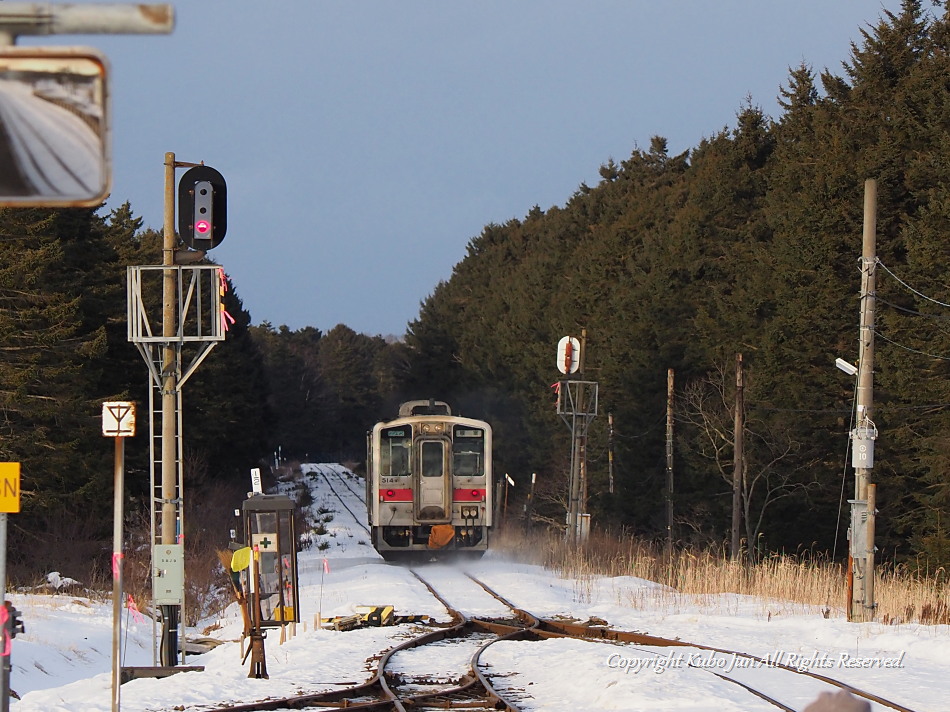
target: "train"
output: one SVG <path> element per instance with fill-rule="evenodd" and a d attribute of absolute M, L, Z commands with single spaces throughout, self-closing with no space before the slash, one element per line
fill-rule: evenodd
<path fill-rule="evenodd" d="M 396 419 L 377 423 L 367 435 L 366 493 L 368 520 L 373 546 L 386 560 L 449 553 L 479 556 L 487 550 L 493 521 L 492 428 L 486 421 L 453 415 L 448 403 L 431 399 L 406 402 L 400 405 Z"/>

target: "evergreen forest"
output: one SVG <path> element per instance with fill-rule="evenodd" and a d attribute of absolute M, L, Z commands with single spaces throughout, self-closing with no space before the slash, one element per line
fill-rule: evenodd
<path fill-rule="evenodd" d="M 749 100 L 739 104 L 734 126 L 709 127 L 709 137 L 684 153 L 672 156 L 662 135 L 622 159 L 606 159 L 597 186 L 582 184 L 565 203 L 482 229 L 448 278 L 435 286 L 401 338 L 361 335 L 342 323 L 327 331 L 252 323 L 236 283 L 226 292 L 227 308 L 236 321 L 184 389 L 185 477 L 190 506 L 230 512 L 247 488 L 250 467 L 270 468 L 276 459 L 345 462 L 359 470 L 372 423 L 392 417 L 400 400 L 432 397 L 447 401 L 463 414 L 488 420 L 494 427 L 496 472 L 514 478 L 507 513 L 520 516 L 532 473 L 536 473 L 535 521 L 563 527 L 571 445 L 570 432 L 556 411 L 556 344 L 563 335 L 587 336 L 583 379 L 598 382 L 599 406 L 587 443 L 590 512 L 594 525 L 650 540 L 667 537 L 667 373 L 674 372 L 672 535 L 680 546 L 718 545 L 730 537 L 737 355 L 743 358 L 743 537 L 750 552 L 846 554 L 847 499 L 853 496 L 849 433 L 854 426 L 855 379 L 834 368 L 836 358 L 857 362 L 865 181 L 877 181 L 877 236 L 874 407 L 879 559 L 934 569 L 950 565 L 950 114 L 950 11 L 907 0 L 866 27 L 841 68 L 792 67 L 779 88 L 781 115 L 771 118 Z M 0 460 L 23 462 L 22 513 L 10 516 L 10 574 L 63 569 L 64 555 L 108 565 L 113 451 L 100 432 L 102 400 L 148 401 L 147 367 L 126 337 L 126 266 L 161 264 L 161 238 L 124 205 L 106 214 L 83 209 L 0 209 Z M 127 443 L 129 513 L 148 509 L 147 409 L 141 405 L 139 434 Z M 203 515 L 192 526 L 219 526 Z"/>

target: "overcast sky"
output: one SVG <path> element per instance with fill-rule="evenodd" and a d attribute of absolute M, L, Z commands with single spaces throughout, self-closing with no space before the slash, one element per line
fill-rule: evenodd
<path fill-rule="evenodd" d="M 162 228 L 164 153 L 217 168 L 228 181 L 228 235 L 210 255 L 224 266 L 255 323 L 329 329 L 341 322 L 363 333 L 402 336 L 425 298 L 465 255 L 466 244 L 489 223 L 524 217 L 533 206 L 563 205 L 582 182 L 597 185 L 599 167 L 609 159 L 624 160 L 635 147 L 648 148 L 653 135 L 665 136 L 674 154 L 733 124 L 747 97 L 772 117 L 779 115 L 775 99 L 791 68 L 803 62 L 838 72 L 859 32 L 887 9 L 899 12 L 900 0 L 662 0 L 478 0 L 282 0 L 178 0 L 172 35 L 28 38 L 20 44 L 92 45 L 108 55 L 112 71 L 114 177 L 110 208 L 128 200 L 147 226 Z"/>

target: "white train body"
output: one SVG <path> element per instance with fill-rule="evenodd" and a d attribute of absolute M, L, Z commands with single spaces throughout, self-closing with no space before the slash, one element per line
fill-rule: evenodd
<path fill-rule="evenodd" d="M 488 548 L 489 530 L 492 524 L 492 430 L 487 422 L 452 415 L 448 405 L 439 401 L 411 401 L 401 405 L 396 420 L 378 423 L 368 435 L 366 480 L 368 516 L 374 547 L 385 556 L 406 552 L 459 551 L 482 552 Z"/>

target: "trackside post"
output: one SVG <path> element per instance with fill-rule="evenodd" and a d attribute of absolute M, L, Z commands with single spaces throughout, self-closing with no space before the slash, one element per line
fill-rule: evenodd
<path fill-rule="evenodd" d="M 16 513 L 20 511 L 20 463 L 16 462 L 0 463 L 0 616 L 3 616 L 2 635 L 2 665 L 0 665 L 0 712 L 9 712 L 11 657 L 12 645 L 8 636 L 13 636 L 9 625 L 9 615 L 5 603 L 8 513 Z"/>

